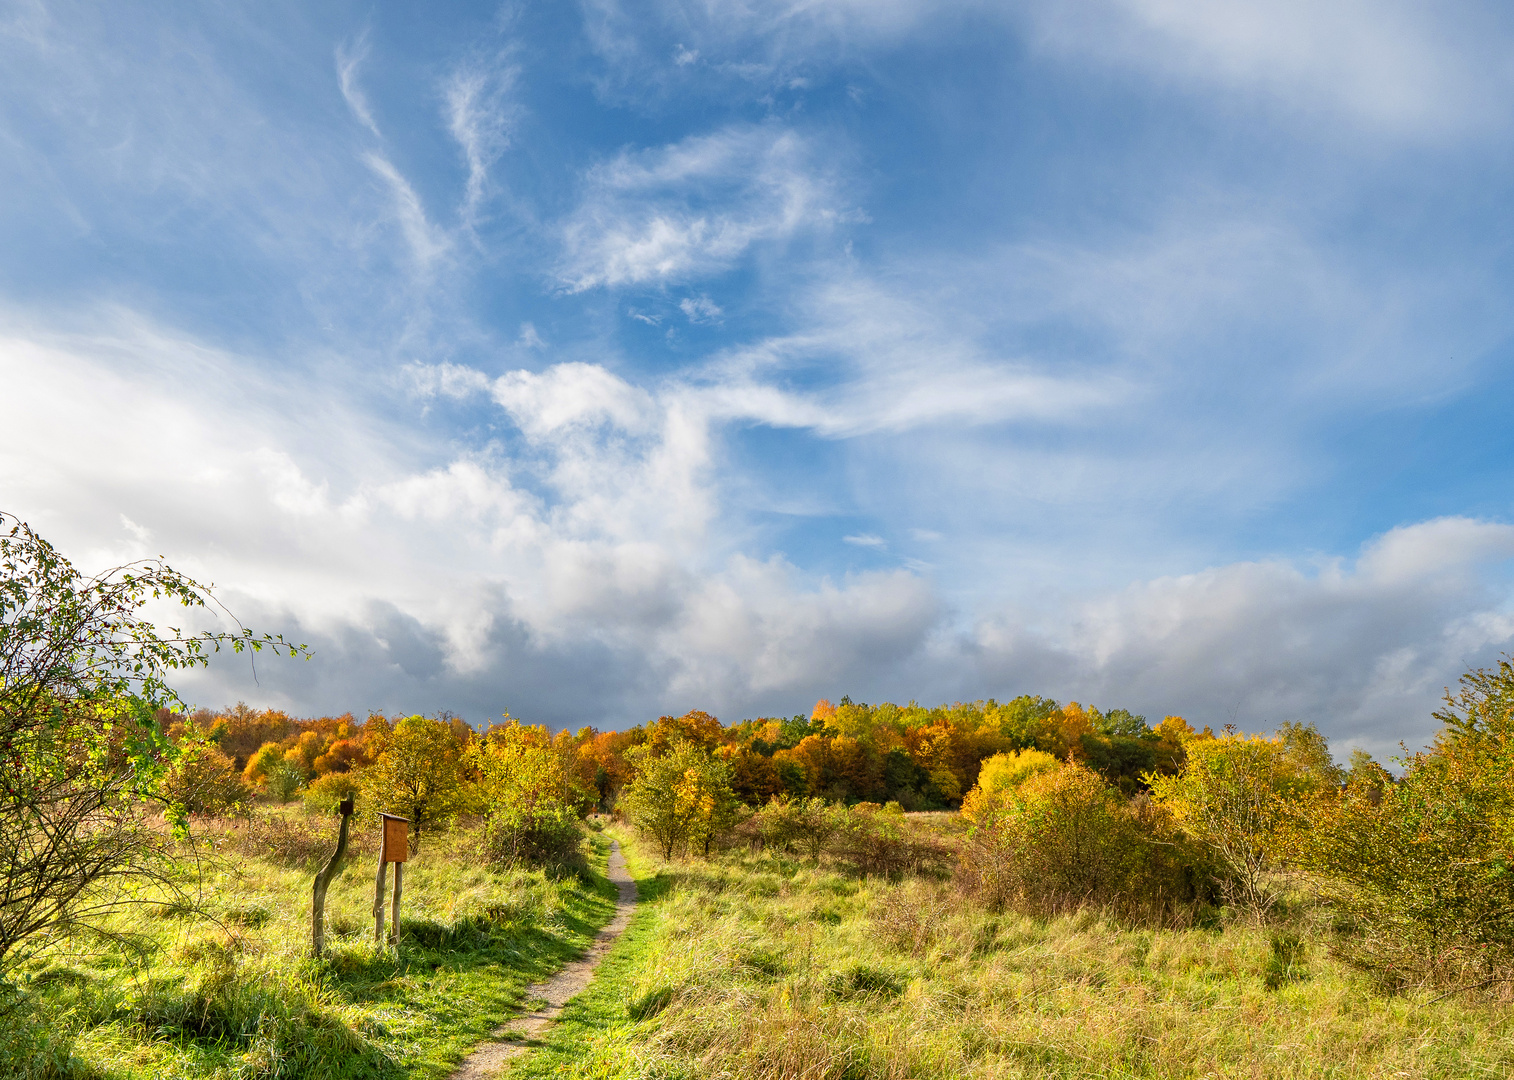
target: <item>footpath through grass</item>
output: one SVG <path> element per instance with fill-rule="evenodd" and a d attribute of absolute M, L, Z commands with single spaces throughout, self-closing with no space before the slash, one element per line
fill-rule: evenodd
<path fill-rule="evenodd" d="M 1286 928 L 1244 925 L 1157 931 L 1118 925 L 1092 913 L 1046 920 L 986 911 L 967 902 L 947 882 L 863 880 L 798 859 L 733 852 L 710 862 L 664 863 L 630 835 L 618 833 L 643 896 L 632 926 L 606 958 L 592 987 L 567 1009 L 540 1049 L 516 1065 L 511 1077 L 861 1080 L 865 1078 L 1053 1077 L 1446 1078 L 1514 1076 L 1514 1028 L 1508 1006 L 1418 995 L 1383 996 L 1327 955 L 1329 930 L 1302 910 Z"/>
<path fill-rule="evenodd" d="M 375 951 L 372 941 L 373 860 L 367 855 L 352 859 L 330 888 L 326 960 L 308 959 L 310 890 L 315 865 L 285 866 L 232 851 L 216 856 L 207 867 L 198 904 L 190 906 L 165 898 L 131 906 L 114 920 L 115 942 L 77 942 L 57 948 L 22 973 L 23 1005 L 0 1030 L 0 1076 L 108 1080 L 200 1080 L 204 1078 L 442 1078 L 521 1003 L 522 991 L 580 952 L 614 912 L 615 888 L 603 876 L 609 842 L 595 832 L 596 867 L 590 875 L 555 877 L 539 871 L 492 871 L 482 864 L 472 832 L 428 835 L 406 871 L 402 947 L 399 956 Z M 288 828 L 309 827 L 290 809 Z"/>

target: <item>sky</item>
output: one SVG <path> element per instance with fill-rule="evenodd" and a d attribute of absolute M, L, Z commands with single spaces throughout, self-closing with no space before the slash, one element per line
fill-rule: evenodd
<path fill-rule="evenodd" d="M 202 629 L 243 624 L 310 644 L 309 662 L 223 660 L 181 681 L 194 704 L 278 707 L 300 714 L 439 711 L 608 730 L 699 707 L 726 719 L 807 712 L 817 698 L 933 703 L 1030 693 L 1253 731 L 1297 720 L 1384 757 L 1429 740 L 1443 687 L 1514 647 L 1514 378 L 1510 185 L 1514 172 L 1514 9 L 1494 3 L 1339 0 L 666 0 L 496 4 L 0 2 L 0 508 L 27 520 L 87 571 L 153 555 L 213 586 L 230 615 L 198 614 Z"/>

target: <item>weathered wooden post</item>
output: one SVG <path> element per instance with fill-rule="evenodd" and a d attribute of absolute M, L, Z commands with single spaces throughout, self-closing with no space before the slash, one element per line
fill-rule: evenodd
<path fill-rule="evenodd" d="M 318 959 L 322 956 L 324 941 L 324 907 L 329 884 L 338 871 L 348 845 L 350 819 L 354 809 L 354 800 L 349 797 L 340 803 L 341 822 L 336 849 L 322 870 L 316 875 L 313 885 L 312 918 L 312 955 Z"/>
<path fill-rule="evenodd" d="M 398 949 L 400 930 L 400 911 L 403 882 L 403 864 L 408 858 L 408 819 L 381 812 L 382 834 L 375 888 L 374 912 L 375 922 L 375 944 L 381 948 L 384 944 L 384 897 L 387 866 L 389 862 L 395 863 L 395 883 L 392 907 L 392 940 Z"/>

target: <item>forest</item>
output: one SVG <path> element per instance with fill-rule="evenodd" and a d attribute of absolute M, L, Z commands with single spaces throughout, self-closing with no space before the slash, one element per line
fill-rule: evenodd
<path fill-rule="evenodd" d="M 1514 662 L 1467 672 L 1435 715 L 1435 741 L 1385 767 L 1360 751 L 1341 764 L 1313 725 L 1252 734 L 1031 696 L 929 706 L 820 700 L 806 714 L 725 722 L 698 710 L 618 731 L 553 731 L 506 715 L 481 729 L 451 714 L 301 717 L 246 706 L 188 710 L 168 680 L 222 650 L 303 654 L 276 636 L 163 632 L 139 614 L 153 594 L 193 607 L 205 599 L 197 584 L 155 564 L 87 578 L 19 522 L 0 541 L 0 725 L 4 810 L 0 817 L 0 1063 L 14 1077 L 443 1077 L 527 999 L 527 986 L 582 951 L 615 910 L 605 866 L 613 843 L 627 852 L 642 901 L 590 987 L 509 1074 L 594 1077 L 1411 1076 L 1511 1075 L 1514 1050 Z M 368 910 L 379 811 L 408 819 L 407 913 L 390 940 L 375 940 Z M 310 948 L 310 876 L 325 864 L 333 875 L 325 950 Z M 331 861 L 344 801 L 356 824 L 345 864 Z"/>

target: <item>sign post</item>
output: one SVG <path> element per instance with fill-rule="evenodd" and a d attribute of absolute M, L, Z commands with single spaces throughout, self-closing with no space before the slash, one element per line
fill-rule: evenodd
<path fill-rule="evenodd" d="M 398 950 L 400 931 L 400 914 L 403 883 L 403 867 L 408 858 L 408 819 L 381 812 L 382 837 L 377 870 L 373 911 L 375 919 L 375 945 L 382 948 L 385 943 L 384 926 L 384 899 L 388 863 L 393 862 L 395 866 L 394 889 L 392 904 L 392 940 Z"/>

